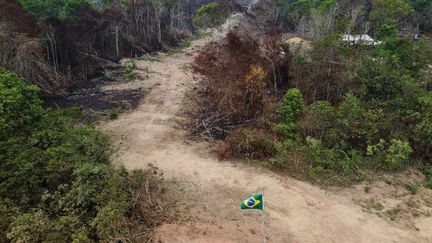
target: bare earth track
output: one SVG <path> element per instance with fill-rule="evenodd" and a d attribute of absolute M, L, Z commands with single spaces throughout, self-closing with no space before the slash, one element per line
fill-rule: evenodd
<path fill-rule="evenodd" d="M 175 178 L 184 188 L 181 194 L 187 201 L 185 214 L 189 215 L 190 219 L 174 224 L 163 225 L 156 230 L 154 242 L 264 242 L 261 227 L 262 220 L 260 212 L 239 210 L 239 203 L 250 194 L 264 193 L 266 203 L 264 229 L 267 242 L 432 242 L 432 235 L 429 229 L 426 218 L 418 223 L 426 226 L 420 229 L 414 229 L 392 224 L 374 214 L 364 212 L 360 206 L 353 201 L 351 194 L 345 191 L 337 192 L 328 192 L 310 184 L 286 177 L 281 177 L 264 170 L 231 161 L 219 161 L 207 144 L 188 141 L 179 123 L 185 119 L 183 112 L 185 96 L 197 84 L 199 77 L 194 75 L 189 67 L 196 52 L 210 40 L 205 39 L 196 42 L 186 52 L 170 56 L 160 55 L 161 62 L 136 61 L 139 69 L 148 71 L 148 78 L 121 85 L 117 84 L 106 85 L 104 89 L 129 89 L 141 88 L 149 90 L 147 95 L 137 109 L 122 115 L 118 119 L 101 125 L 102 129 L 109 134 L 118 142 L 120 150 L 115 160 L 125 164 L 128 169 L 146 168 L 150 165 L 157 167 L 169 178 Z"/>

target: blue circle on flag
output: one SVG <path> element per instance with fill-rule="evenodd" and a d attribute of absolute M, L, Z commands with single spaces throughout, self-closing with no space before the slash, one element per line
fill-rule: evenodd
<path fill-rule="evenodd" d="M 255 204 L 255 200 L 252 198 L 251 198 L 247 201 L 247 205 L 251 207 L 252 206 Z"/>

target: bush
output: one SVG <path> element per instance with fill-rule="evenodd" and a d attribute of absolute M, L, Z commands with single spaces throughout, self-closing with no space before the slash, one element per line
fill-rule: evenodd
<path fill-rule="evenodd" d="M 7 237 L 14 240 L 16 242 L 43 242 L 47 240 L 54 231 L 52 227 L 51 222 L 48 216 L 41 210 L 39 210 L 29 213 L 23 214 L 17 217 L 10 226 L 9 232 L 7 233 Z"/>
<path fill-rule="evenodd" d="M 283 134 L 288 138 L 293 138 L 297 136 L 298 130 L 298 120 L 303 110 L 304 103 L 303 101 L 303 97 L 299 89 L 293 88 L 287 91 L 283 98 L 282 103 L 277 111 L 279 116 L 283 123 L 278 124 L 276 129 Z"/>
<path fill-rule="evenodd" d="M 0 68 L 0 140 L 5 139 L 10 136 L 29 132 L 36 121 L 41 117 L 42 113 L 41 101 L 39 100 L 38 95 L 39 89 L 35 86 L 26 84 L 24 80 L 17 75 L 4 69 Z"/>
<path fill-rule="evenodd" d="M 304 103 L 303 101 L 303 97 L 299 89 L 295 88 L 292 88 L 287 91 L 283 98 L 282 103 L 278 111 L 279 115 L 283 121 L 287 123 L 296 122 L 300 116 L 303 110 Z"/>
<path fill-rule="evenodd" d="M 421 157 L 424 157 L 426 161 L 432 159 L 432 148 L 430 145 L 430 141 L 432 141 L 432 92 L 425 95 L 418 98 L 419 108 L 418 113 L 414 113 L 417 118 L 417 122 L 414 123 L 412 127 L 411 138 L 413 142 L 413 148 L 415 149 L 415 153 Z"/>
<path fill-rule="evenodd" d="M 367 155 L 371 157 L 371 158 L 380 168 L 394 171 L 400 169 L 407 164 L 410 155 L 413 151 L 409 143 L 409 142 L 397 139 L 392 139 L 388 145 L 385 140 L 381 138 L 380 142 L 374 145 L 369 145 L 367 148 Z"/>
<path fill-rule="evenodd" d="M 228 139 L 229 148 L 232 155 L 236 157 L 244 157 L 250 159 L 264 159 L 275 155 L 276 149 L 273 140 L 275 139 L 267 134 L 263 131 L 252 129 L 248 129 L 246 128 L 232 134 Z"/>
<path fill-rule="evenodd" d="M 304 175 L 307 171 L 309 165 L 303 161 L 302 153 L 303 145 L 301 142 L 289 139 L 285 139 L 282 143 L 275 143 L 276 155 L 269 160 L 269 164 L 271 168 L 278 169 L 285 168 L 293 172 L 293 175 L 298 176 Z"/>
<path fill-rule="evenodd" d="M 430 189 L 432 189 L 432 177 L 429 176 L 427 182 L 427 187 Z"/>
<path fill-rule="evenodd" d="M 2 94 L 0 98 L 0 119 L 3 131 L 7 131 L 8 136 L 0 137 L 0 242 L 73 242 L 116 241 L 121 238 L 130 241 L 136 240 L 131 232 L 138 224 L 146 226 L 146 232 L 171 217 L 171 210 L 167 210 L 161 202 L 173 204 L 165 195 L 158 177 L 148 172 L 128 172 L 123 168 L 114 168 L 109 165 L 110 147 L 107 137 L 96 130 L 82 123 L 82 115 L 75 109 L 54 111 L 41 109 L 41 102 L 37 96 L 37 89 L 24 83 L 22 79 L 7 71 L 0 70 L 0 85 Z M 131 202 L 132 198 L 143 202 Z"/>
<path fill-rule="evenodd" d="M 411 192 L 412 195 L 415 195 L 417 192 L 420 186 L 420 184 L 417 180 L 416 182 L 407 184 L 406 186 L 405 184 L 406 189 Z"/>
<path fill-rule="evenodd" d="M 304 153 L 305 159 L 311 162 L 313 168 L 317 168 L 321 171 L 325 171 L 326 173 L 339 174 L 347 176 L 352 174 L 358 171 L 360 167 L 362 158 L 360 154 L 353 150 L 348 152 L 335 148 L 326 148 L 319 140 L 312 138 L 308 137 L 306 140 L 308 145 L 304 149 Z"/>
<path fill-rule="evenodd" d="M 303 118 L 301 122 L 302 130 L 305 137 L 309 136 L 317 138 L 323 140 L 326 145 L 336 144 L 342 140 L 346 140 L 345 137 L 340 135 L 340 126 L 338 126 L 339 118 L 337 111 L 329 102 L 325 101 L 316 101 L 310 105 L 305 108 L 304 114 Z"/>
<path fill-rule="evenodd" d="M 375 35 L 377 39 L 381 40 L 385 40 L 389 38 L 393 38 L 397 36 L 397 30 L 395 26 L 391 25 L 384 24 L 386 25 L 382 25 L 378 32 L 377 31 L 376 35 Z"/>
<path fill-rule="evenodd" d="M 368 110 L 363 108 L 360 100 L 353 93 L 348 93 L 343 101 L 336 107 L 332 106 L 328 101 L 317 101 L 306 107 L 303 118 L 301 122 L 303 132 L 305 136 L 311 136 L 319 139 L 328 147 L 335 147 L 347 151 L 351 149 L 355 149 L 360 151 L 365 150 L 368 142 L 375 140 L 380 128 L 379 125 L 385 122 L 381 112 L 373 110 Z"/>
<path fill-rule="evenodd" d="M 246 97 L 249 101 L 247 102 L 250 104 L 257 104 L 262 103 L 262 100 L 265 95 L 266 87 L 266 77 L 267 75 L 263 67 L 256 65 L 252 65 L 248 74 L 245 75 L 243 85 L 246 92 Z"/>
<path fill-rule="evenodd" d="M 109 113 L 109 119 L 114 120 L 118 118 L 121 113 L 123 113 L 123 109 L 122 108 L 118 108 L 113 110 Z"/>

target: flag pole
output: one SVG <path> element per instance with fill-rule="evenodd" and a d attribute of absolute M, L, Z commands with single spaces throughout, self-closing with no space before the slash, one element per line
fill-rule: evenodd
<path fill-rule="evenodd" d="M 266 237 L 264 229 L 264 211 L 261 213 L 262 217 L 261 223 L 262 223 L 261 225 L 262 227 L 261 226 L 263 238 L 263 242 L 266 243 Z"/>
<path fill-rule="evenodd" d="M 261 227 L 263 239 L 263 243 L 266 243 L 266 237 L 264 228 L 265 224 L 265 220 L 264 213 L 265 215 L 264 209 L 265 205 L 264 200 L 264 192 L 262 195 L 263 201 L 262 203 L 263 207 L 261 214 Z"/>

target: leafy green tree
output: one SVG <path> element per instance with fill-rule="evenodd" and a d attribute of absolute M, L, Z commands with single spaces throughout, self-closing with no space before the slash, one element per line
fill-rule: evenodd
<path fill-rule="evenodd" d="M 397 139 L 391 139 L 390 143 L 387 143 L 384 139 L 380 139 L 379 143 L 372 145 L 367 146 L 367 155 L 372 156 L 371 158 L 379 168 L 396 171 L 400 169 L 408 163 L 409 157 L 413 151 L 408 141 Z"/>

